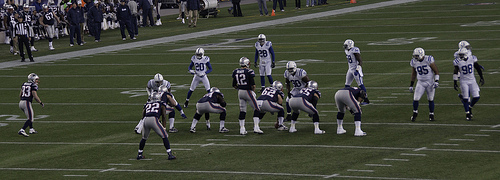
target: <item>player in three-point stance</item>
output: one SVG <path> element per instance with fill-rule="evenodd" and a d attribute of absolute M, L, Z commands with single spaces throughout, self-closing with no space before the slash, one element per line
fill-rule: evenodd
<path fill-rule="evenodd" d="M 354 136 L 364 136 L 367 134 L 361 130 L 361 116 L 362 112 L 361 108 L 359 104 L 366 99 L 366 92 L 358 88 L 349 87 L 345 87 L 345 88 L 338 90 L 335 95 L 335 102 L 338 109 L 337 118 L 337 134 L 345 134 L 346 131 L 343 127 L 343 121 L 346 110 L 349 110 L 354 116 L 355 127 L 355 131 Z"/>
<path fill-rule="evenodd" d="M 23 83 L 21 87 L 21 89 L 19 97 L 20 97 L 19 108 L 24 112 L 28 119 L 27 120 L 24 124 L 22 128 L 18 131 L 18 134 L 26 137 L 30 137 L 29 136 L 25 131 L 26 127 L 30 127 L 29 133 L 34 134 L 39 133 L 33 128 L 34 114 L 32 106 L 32 100 L 34 99 L 43 107 L 45 106 L 44 105 L 38 96 L 37 92 L 38 90 L 39 76 L 34 73 L 30 73 L 28 76 L 28 82 Z"/>
<path fill-rule="evenodd" d="M 257 99 L 257 103 L 261 111 L 254 111 L 254 130 L 261 134 L 263 133 L 258 124 L 262 119 L 267 112 L 271 112 L 271 114 L 278 113 L 277 122 L 274 127 L 280 131 L 284 131 L 289 129 L 283 125 L 284 117 L 284 108 L 282 107 L 283 97 L 284 99 L 283 86 L 280 81 L 273 81 L 272 86 L 264 89 L 261 94 Z"/>
<path fill-rule="evenodd" d="M 410 85 L 409 90 L 412 94 L 414 92 L 413 110 L 413 114 L 411 118 L 412 122 L 416 120 L 418 113 L 419 100 L 426 91 L 429 104 L 429 120 L 434 122 L 434 100 L 435 90 L 439 85 L 439 72 L 437 67 L 434 62 L 434 57 L 430 55 L 425 55 L 425 50 L 419 47 L 414 49 L 413 53 L 413 57 L 410 62 L 410 66 L 412 67 L 412 72 L 411 81 Z M 416 78 L 418 81 L 414 91 L 413 87 L 414 83 Z"/>
<path fill-rule="evenodd" d="M 313 118 L 314 128 L 314 134 L 324 134 L 326 131 L 319 129 L 319 113 L 316 107 L 318 101 L 321 96 L 321 94 L 318 89 L 318 84 L 314 81 L 309 81 L 306 88 L 302 88 L 297 94 L 294 94 L 289 103 L 293 111 L 291 123 L 289 130 L 290 133 L 294 133 L 298 130 L 294 127 L 298 118 L 300 111 L 307 112 Z"/>
<path fill-rule="evenodd" d="M 265 76 L 267 76 L 270 84 L 273 83 L 272 72 L 272 68 L 276 67 L 275 66 L 275 56 L 271 41 L 266 41 L 266 36 L 263 34 L 259 34 L 258 38 L 258 42 L 255 43 L 255 57 L 254 64 L 255 68 L 259 67 L 259 71 L 261 82 L 261 88 L 259 92 L 263 91 L 265 87 Z M 260 63 L 257 63 L 258 58 L 260 58 Z"/>
<path fill-rule="evenodd" d="M 298 68 L 297 67 L 296 63 L 293 61 L 288 61 L 286 65 L 286 69 L 284 73 L 284 77 L 286 80 L 287 97 L 286 100 L 287 116 L 286 118 L 289 122 L 291 119 L 291 109 L 289 105 L 289 101 L 292 96 L 298 94 L 301 89 L 306 87 L 307 84 L 310 80 L 307 75 L 307 73 L 304 69 Z"/>
<path fill-rule="evenodd" d="M 189 91 L 188 91 L 186 100 L 183 107 L 187 108 L 189 103 L 189 100 L 193 92 L 196 88 L 201 81 L 205 87 L 206 91 L 209 92 L 211 86 L 207 76 L 208 73 L 212 72 L 212 67 L 210 63 L 210 59 L 209 57 L 204 55 L 204 51 L 205 52 L 203 48 L 197 48 L 194 55 L 191 58 L 191 62 L 188 68 L 188 72 L 194 75 Z"/>
<path fill-rule="evenodd" d="M 257 104 L 256 95 L 254 91 L 255 89 L 255 84 L 254 80 L 255 74 L 253 70 L 249 68 L 250 66 L 250 61 L 247 57 L 243 57 L 238 61 L 241 67 L 234 70 L 232 74 L 233 81 L 232 84 L 234 88 L 238 90 L 238 95 L 240 111 L 239 115 L 240 133 L 242 136 L 247 134 L 245 127 L 245 120 L 247 104 L 248 102 L 255 112 L 255 110 L 260 111 L 260 110 Z M 258 131 L 254 131 L 255 133 L 259 133 Z"/>
<path fill-rule="evenodd" d="M 225 133 L 230 131 L 225 127 L 226 110 L 225 108 L 227 104 L 224 99 L 224 96 L 217 87 L 212 87 L 209 93 L 205 94 L 196 104 L 196 113 L 194 116 L 190 130 L 191 134 L 196 132 L 196 125 L 204 113 L 205 115 L 207 130 L 211 129 L 209 118 L 209 113 L 216 113 L 220 114 L 220 124 L 219 133 Z"/>
<path fill-rule="evenodd" d="M 350 87 L 351 83 L 355 80 L 359 87 L 366 92 L 366 89 L 363 82 L 363 77 L 364 75 L 362 71 L 362 67 L 363 63 L 361 57 L 359 48 L 354 46 L 354 41 L 350 39 L 346 39 L 344 43 L 344 46 L 346 57 L 348 61 L 349 68 L 346 74 L 346 78 L 345 87 Z M 364 102 L 361 104 L 369 104 L 369 101 L 367 97 Z"/>
<path fill-rule="evenodd" d="M 480 79 L 479 83 L 481 86 L 484 85 L 484 80 L 482 72 L 482 66 L 478 64 L 476 56 L 470 54 L 466 48 L 461 48 L 458 52 L 458 58 L 455 59 L 453 63 L 454 65 L 454 72 L 453 76 L 454 84 L 454 89 L 458 91 L 458 87 L 459 87 L 457 83 L 458 79 L 458 72 L 460 72 L 460 85 L 462 101 L 466 114 L 466 120 L 472 120 L 472 107 L 479 101 L 480 97 L 479 91 L 480 91 L 479 87 L 476 81 L 474 74 L 474 68 L 479 73 Z M 469 98 L 472 97 L 472 99 Z"/>
<path fill-rule="evenodd" d="M 177 158 L 172 154 L 172 152 L 168 138 L 168 135 L 162 124 L 158 121 L 161 115 L 163 121 L 165 121 L 165 115 L 174 110 L 168 106 L 166 102 L 161 101 L 162 94 L 158 92 L 153 92 L 149 97 L 148 102 L 144 105 L 143 114 L 144 123 L 143 125 L 142 138 L 139 145 L 137 160 L 144 159 L 143 152 L 145 145 L 150 133 L 151 129 L 154 131 L 162 138 L 164 146 L 168 155 L 168 160 L 172 160 Z M 171 97 L 167 99 L 173 104 Z"/>

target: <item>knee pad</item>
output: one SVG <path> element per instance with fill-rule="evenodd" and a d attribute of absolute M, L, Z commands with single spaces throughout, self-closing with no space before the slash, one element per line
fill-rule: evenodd
<path fill-rule="evenodd" d="M 244 120 L 246 115 L 246 112 L 240 112 L 239 117 L 240 120 Z"/>

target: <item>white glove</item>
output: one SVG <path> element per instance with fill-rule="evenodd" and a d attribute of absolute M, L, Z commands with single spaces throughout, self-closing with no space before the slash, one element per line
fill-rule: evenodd
<path fill-rule="evenodd" d="M 413 87 L 411 85 L 409 88 L 409 92 L 412 93 L 414 92 Z"/>
<path fill-rule="evenodd" d="M 364 76 L 362 71 L 362 67 L 359 65 L 357 65 L 356 70 L 356 72 L 357 70 L 361 77 L 363 77 Z"/>
<path fill-rule="evenodd" d="M 197 73 L 196 72 L 195 70 L 189 70 L 188 73 L 193 74 Z"/>
<path fill-rule="evenodd" d="M 439 82 L 437 81 L 433 83 L 435 84 L 433 86 L 434 88 L 438 88 L 439 86 Z"/>

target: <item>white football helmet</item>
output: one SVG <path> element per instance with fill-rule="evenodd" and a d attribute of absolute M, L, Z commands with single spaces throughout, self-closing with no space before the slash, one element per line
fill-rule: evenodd
<path fill-rule="evenodd" d="M 243 67 L 249 67 L 250 65 L 250 60 L 246 57 L 241 57 L 239 61 L 240 66 Z"/>
<path fill-rule="evenodd" d="M 167 89 L 166 85 L 162 84 L 160 87 L 159 85 L 158 92 L 168 92 L 168 87 Z"/>
<path fill-rule="evenodd" d="M 348 50 L 354 47 L 354 41 L 350 39 L 346 39 L 348 40 L 345 40 L 344 44 L 344 48 L 347 50 Z"/>
<path fill-rule="evenodd" d="M 258 37 L 258 41 L 261 45 L 262 44 L 266 42 L 266 36 L 263 34 L 259 34 Z"/>
<path fill-rule="evenodd" d="M 272 83 L 272 87 L 277 88 L 275 89 L 282 90 L 283 88 L 283 86 L 281 82 L 279 81 L 275 81 Z"/>
<path fill-rule="evenodd" d="M 201 59 L 204 55 L 204 49 L 202 48 L 197 48 L 195 52 L 196 57 L 199 59 Z"/>
<path fill-rule="evenodd" d="M 48 6 L 45 4 L 43 4 L 42 7 L 44 9 L 48 9 Z"/>
<path fill-rule="evenodd" d="M 163 76 L 159 73 L 157 73 L 154 77 L 154 79 L 155 83 L 161 85 L 162 84 L 164 79 L 163 80 Z"/>
<path fill-rule="evenodd" d="M 318 88 L 318 83 L 315 81 L 311 81 L 313 80 L 309 81 L 307 84 L 307 87 L 312 88 L 317 90 Z"/>
<path fill-rule="evenodd" d="M 466 49 L 470 50 L 470 44 L 466 41 L 460 41 L 458 45 L 459 49 L 464 48 L 468 48 Z"/>
<path fill-rule="evenodd" d="M 469 51 L 468 49 L 464 47 L 465 48 L 460 48 L 458 51 L 458 55 L 461 60 L 466 60 L 468 59 L 468 55 Z"/>
<path fill-rule="evenodd" d="M 38 75 L 34 73 L 30 73 L 28 76 L 28 82 L 35 83 L 36 80 L 40 78 L 39 77 Z"/>
<path fill-rule="evenodd" d="M 295 62 L 293 61 L 289 61 L 286 65 L 286 70 L 287 68 L 288 72 L 293 73 L 297 72 L 296 71 L 297 66 Z"/>
<path fill-rule="evenodd" d="M 24 3 L 23 8 L 29 8 L 29 4 L 25 4 Z"/>
<path fill-rule="evenodd" d="M 210 88 L 209 92 L 210 90 L 210 93 L 216 92 L 220 93 L 220 91 L 217 87 L 214 87 Z"/>
<path fill-rule="evenodd" d="M 419 48 L 415 48 L 413 52 L 413 57 L 418 60 L 421 61 L 424 57 L 425 56 L 425 52 L 423 48 L 417 47 Z"/>

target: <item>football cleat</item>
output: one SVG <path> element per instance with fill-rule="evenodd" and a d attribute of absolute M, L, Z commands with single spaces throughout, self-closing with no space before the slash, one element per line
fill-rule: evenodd
<path fill-rule="evenodd" d="M 411 120 L 413 123 L 416 119 L 418 115 L 418 112 L 414 111 L 412 117 L 411 116 Z"/>
<path fill-rule="evenodd" d="M 37 134 L 38 132 L 33 128 L 32 127 L 29 131 L 29 134 Z"/>
<path fill-rule="evenodd" d="M 73 44 L 69 44 L 70 47 L 73 47 L 75 45 Z"/>
<path fill-rule="evenodd" d="M 337 134 L 341 135 L 339 134 L 345 134 L 346 132 L 346 130 L 342 128 L 343 129 L 337 129 Z"/>
<path fill-rule="evenodd" d="M 290 133 L 294 133 L 298 131 L 294 128 L 290 128 L 289 131 Z"/>
<path fill-rule="evenodd" d="M 211 129 L 210 125 L 208 125 L 206 126 L 207 130 L 211 130 Z"/>
<path fill-rule="evenodd" d="M 195 133 L 196 132 L 196 128 L 191 128 L 190 131 L 191 133 Z"/>
<path fill-rule="evenodd" d="M 314 134 L 325 134 L 326 132 L 324 130 L 316 129 L 315 128 Z"/>
<path fill-rule="evenodd" d="M 138 154 L 137 158 L 135 159 L 140 160 L 145 158 L 142 154 Z"/>
<path fill-rule="evenodd" d="M 184 106 L 184 108 L 187 108 L 189 103 L 189 101 L 185 101 Z"/>
<path fill-rule="evenodd" d="M 434 113 L 430 113 L 429 115 L 429 119 L 430 121 L 434 121 L 435 120 L 434 117 Z"/>
<path fill-rule="evenodd" d="M 246 129 L 244 128 L 246 127 L 241 127 L 240 130 L 240 135 L 246 135 L 247 133 Z"/>
<path fill-rule="evenodd" d="M 25 132 L 26 131 L 22 129 L 18 131 L 18 134 L 24 136 L 25 137 L 29 137 L 29 135 Z"/>
<path fill-rule="evenodd" d="M 260 134 L 264 134 L 264 132 L 260 129 L 254 129 L 254 133 Z"/>
<path fill-rule="evenodd" d="M 52 46 L 49 46 L 49 50 L 51 50 L 51 51 L 56 49 Z"/>
<path fill-rule="evenodd" d="M 472 113 L 468 112 L 467 111 L 466 118 L 467 121 L 472 121 Z"/>
<path fill-rule="evenodd" d="M 366 136 L 366 132 L 360 130 L 356 130 L 355 134 L 353 135 L 355 136 L 359 136 L 357 137 L 362 136 Z"/>
<path fill-rule="evenodd" d="M 171 153 L 173 152 L 169 152 L 167 153 L 168 155 L 168 160 L 173 160 L 177 158 Z"/>
<path fill-rule="evenodd" d="M 177 133 L 178 131 L 179 130 L 174 127 L 173 127 L 169 129 L 169 133 Z"/>
<path fill-rule="evenodd" d="M 281 125 L 277 128 L 279 132 L 280 131 L 285 131 L 289 130 L 288 127 L 284 126 L 285 125 Z"/>
<path fill-rule="evenodd" d="M 219 131 L 219 133 L 225 133 L 229 132 L 229 129 L 228 129 L 224 127 L 222 127 Z"/>
<path fill-rule="evenodd" d="M 31 46 L 31 51 L 35 52 L 39 51 L 33 46 Z"/>

